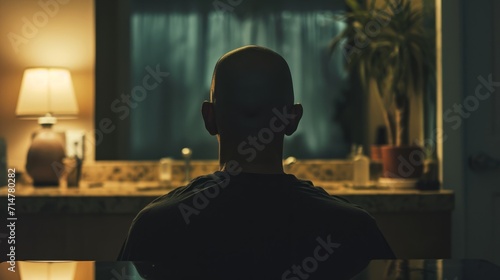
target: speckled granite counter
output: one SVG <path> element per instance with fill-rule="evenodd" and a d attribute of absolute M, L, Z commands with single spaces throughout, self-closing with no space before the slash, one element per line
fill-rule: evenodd
<path fill-rule="evenodd" d="M 71 188 L 67 189 L 55 188 L 34 188 L 30 186 L 19 186 L 16 191 L 16 212 L 20 214 L 26 213 L 39 214 L 47 213 L 84 214 L 135 214 L 155 198 L 171 191 L 173 187 L 158 188 L 158 183 L 154 181 L 145 181 L 140 183 L 116 182 L 106 182 L 103 187 L 89 188 L 88 184 L 84 182 L 81 188 Z M 402 212 L 425 212 L 452 211 L 454 207 L 454 196 L 452 191 L 448 190 L 430 191 L 408 190 L 400 190 L 385 188 L 366 190 L 354 190 L 339 182 L 316 182 L 315 185 L 321 186 L 331 194 L 343 197 L 373 213 Z M 0 196 L 6 198 L 7 190 L 4 186 L 0 191 Z"/>
<path fill-rule="evenodd" d="M 155 198 L 172 190 L 174 187 L 158 189 L 159 167 L 158 161 L 100 161 L 83 164 L 81 188 L 63 190 L 58 188 L 31 188 L 29 176 L 19 176 L 19 185 L 16 189 L 16 211 L 21 214 L 26 213 L 34 214 L 38 213 L 97 214 L 135 214 Z M 321 186 L 331 194 L 341 196 L 373 213 L 416 212 L 452 211 L 454 206 L 453 192 L 445 190 L 437 191 L 397 190 L 386 189 L 356 190 L 346 187 L 346 182 L 352 181 L 352 162 L 345 160 L 301 160 L 291 165 L 285 166 L 286 172 L 314 182 L 316 186 Z M 217 161 L 209 161 L 193 160 L 191 164 L 191 177 L 212 173 L 219 168 Z M 185 177 L 185 166 L 183 161 L 173 160 L 172 165 L 172 186 L 180 186 Z M 370 168 L 372 180 L 377 180 L 381 166 L 373 161 Z M 7 191 L 5 187 L 0 187 L 0 196 L 7 196 Z"/>

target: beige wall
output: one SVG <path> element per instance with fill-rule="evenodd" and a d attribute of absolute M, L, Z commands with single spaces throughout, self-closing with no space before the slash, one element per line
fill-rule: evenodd
<path fill-rule="evenodd" d="M 94 109 L 94 78 L 95 56 L 94 5 L 93 0 L 41 0 L 42 3 L 51 3 L 48 11 L 44 10 L 37 0 L 0 0 L 0 133 L 0 137 L 6 138 L 7 146 L 7 163 L 9 167 L 14 167 L 24 170 L 26 154 L 30 141 L 30 134 L 38 128 L 37 120 L 21 120 L 16 118 L 15 112 L 23 71 L 26 67 L 41 66 L 55 66 L 68 68 L 72 74 L 75 91 L 80 112 L 77 119 L 71 120 L 60 120 L 53 128 L 57 130 L 65 130 L 69 129 L 84 130 L 87 137 L 92 136 Z M 94 160 L 94 147 L 89 147 L 90 141 L 86 141 L 86 160 Z M 14 47 L 8 34 L 16 34 L 23 42 Z M 28 20 L 36 29 L 30 31 L 22 20 Z"/>

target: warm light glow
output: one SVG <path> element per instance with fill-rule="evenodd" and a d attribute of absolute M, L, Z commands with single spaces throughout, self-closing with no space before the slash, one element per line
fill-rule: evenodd
<path fill-rule="evenodd" d="M 442 16 L 443 18 L 442 9 L 442 0 L 438 0 L 435 7 L 436 21 L 436 98 L 437 96 L 436 105 L 436 133 L 443 132 L 443 76 L 442 69 L 443 71 L 442 54 L 442 42 L 443 38 L 442 29 Z M 439 181 L 443 183 L 443 147 L 444 137 L 436 137 L 437 145 L 437 155 L 439 166 L 438 168 L 439 172 Z"/>
<path fill-rule="evenodd" d="M 182 155 L 185 157 L 190 157 L 192 153 L 191 149 L 187 148 L 183 148 L 181 151 Z"/>
<path fill-rule="evenodd" d="M 73 280 L 75 275 L 76 266 L 77 262 L 65 261 L 37 262 L 32 261 L 23 261 L 19 263 L 20 276 L 21 280 Z"/>
<path fill-rule="evenodd" d="M 22 82 L 16 110 L 16 115 L 22 117 L 38 117 L 49 113 L 55 116 L 75 116 L 78 112 L 78 108 L 76 100 L 70 72 L 68 70 L 59 68 L 31 68 L 25 70 Z"/>

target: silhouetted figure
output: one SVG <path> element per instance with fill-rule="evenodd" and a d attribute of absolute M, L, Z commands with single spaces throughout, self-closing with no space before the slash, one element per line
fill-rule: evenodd
<path fill-rule="evenodd" d="M 302 106 L 294 103 L 292 80 L 289 68 L 285 60 L 275 52 L 259 46 L 246 46 L 227 53 L 217 62 L 213 76 L 209 102 L 205 101 L 202 106 L 202 113 L 206 128 L 211 135 L 216 135 L 219 142 L 219 158 L 221 171 L 194 179 L 188 186 L 178 188 L 156 199 L 142 210 L 134 220 L 127 239 L 120 253 L 119 260 L 162 261 L 156 267 L 158 273 L 163 274 L 156 279 L 291 279 L 348 279 L 364 268 L 371 259 L 386 259 L 395 257 L 372 217 L 366 211 L 342 198 L 333 196 L 310 182 L 300 180 L 292 175 L 284 173 L 282 164 L 284 135 L 290 135 L 295 132 L 303 112 Z M 148 272 L 151 277 L 153 269 Z"/>

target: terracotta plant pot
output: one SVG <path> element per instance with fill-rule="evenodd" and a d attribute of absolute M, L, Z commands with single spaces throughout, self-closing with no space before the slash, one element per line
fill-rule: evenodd
<path fill-rule="evenodd" d="M 423 150 L 418 146 L 382 146 L 381 150 L 383 169 L 382 176 L 386 178 L 409 179 L 418 179 L 422 176 L 425 157 Z"/>

